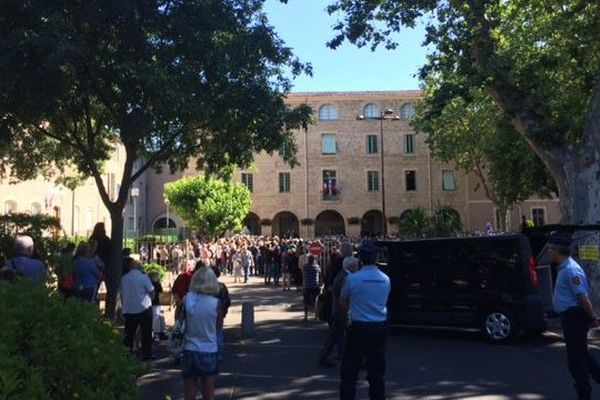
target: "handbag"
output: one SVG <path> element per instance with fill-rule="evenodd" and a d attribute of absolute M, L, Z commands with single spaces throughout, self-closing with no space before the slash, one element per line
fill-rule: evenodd
<path fill-rule="evenodd" d="M 325 322 L 329 320 L 330 315 L 331 303 L 330 305 L 331 297 L 330 292 L 324 290 L 317 296 L 315 304 L 316 315 L 319 320 Z"/>
<path fill-rule="evenodd" d="M 185 335 L 186 322 L 185 317 L 186 319 L 185 303 L 183 303 L 178 317 L 175 322 L 173 329 L 169 337 L 167 344 L 167 349 L 171 356 L 175 358 L 180 357 L 183 352 L 184 341 Z"/>

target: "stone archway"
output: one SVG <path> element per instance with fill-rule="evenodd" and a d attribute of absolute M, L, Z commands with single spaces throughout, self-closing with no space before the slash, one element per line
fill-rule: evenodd
<path fill-rule="evenodd" d="M 325 210 L 318 215 L 315 221 L 315 236 L 336 235 L 345 235 L 345 224 L 344 219 L 340 213 L 336 211 L 332 210 Z"/>
<path fill-rule="evenodd" d="M 243 221 L 242 225 L 242 229 L 247 232 L 251 235 L 261 235 L 261 230 L 260 219 L 258 215 L 250 211 Z"/>
<path fill-rule="evenodd" d="M 157 230 L 171 228 L 177 228 L 177 224 L 170 218 L 169 217 L 168 221 L 166 217 L 162 217 L 158 219 L 157 219 L 154 224 L 153 226 L 154 230 Z"/>
<path fill-rule="evenodd" d="M 272 235 L 282 237 L 299 237 L 299 221 L 296 215 L 289 211 L 283 211 L 278 213 L 273 217 L 272 222 Z"/>
<path fill-rule="evenodd" d="M 381 211 L 377 210 L 370 210 L 365 213 L 361 219 L 361 235 L 366 236 L 376 236 L 380 235 L 383 231 L 382 226 L 382 220 L 383 216 Z"/>

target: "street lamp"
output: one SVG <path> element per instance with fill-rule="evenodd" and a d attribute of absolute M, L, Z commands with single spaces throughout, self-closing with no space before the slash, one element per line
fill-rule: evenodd
<path fill-rule="evenodd" d="M 382 235 L 384 239 L 387 235 L 386 202 L 385 189 L 385 173 L 384 166 L 385 168 L 384 155 L 384 137 L 383 124 L 384 120 L 388 120 L 397 121 L 401 120 L 400 116 L 394 114 L 393 109 L 388 109 L 379 113 L 379 116 L 375 117 L 366 117 L 363 115 L 358 115 L 357 120 L 380 120 L 380 144 L 381 177 L 381 195 L 382 217 Z"/>
<path fill-rule="evenodd" d="M 131 190 L 130 194 L 133 200 L 133 204 L 134 208 L 133 212 L 134 233 L 137 238 L 137 199 L 139 196 L 139 188 L 135 187 L 132 187 Z"/>

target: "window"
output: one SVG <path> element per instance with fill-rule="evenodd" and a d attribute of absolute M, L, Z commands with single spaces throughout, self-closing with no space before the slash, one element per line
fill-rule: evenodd
<path fill-rule="evenodd" d="M 337 150 L 336 139 L 336 135 L 334 134 L 322 134 L 322 154 L 336 154 Z"/>
<path fill-rule="evenodd" d="M 411 103 L 407 103 L 401 106 L 401 119 L 403 120 L 407 120 L 411 119 L 414 115 L 415 113 L 415 109 L 413 104 Z"/>
<path fill-rule="evenodd" d="M 367 186 L 368 192 L 375 192 L 379 191 L 379 172 L 377 171 L 367 171 Z"/>
<path fill-rule="evenodd" d="M 13 214 L 17 212 L 17 203 L 13 201 L 9 200 L 6 200 L 4 204 L 4 214 Z"/>
<path fill-rule="evenodd" d="M 378 136 L 376 135 L 368 135 L 367 137 L 366 146 L 367 154 L 377 154 L 378 152 Z"/>
<path fill-rule="evenodd" d="M 449 170 L 446 170 L 442 171 L 442 189 L 445 191 L 454 191 L 456 187 L 455 186 L 455 180 L 453 171 Z"/>
<path fill-rule="evenodd" d="M 41 204 L 37 202 L 33 202 L 35 203 L 31 203 L 30 210 L 31 215 L 37 215 L 41 214 L 42 210 Z"/>
<path fill-rule="evenodd" d="M 412 170 L 408 170 L 410 171 L 405 171 L 405 187 L 406 191 L 416 191 L 416 171 Z"/>
<path fill-rule="evenodd" d="M 377 105 L 372 103 L 366 105 L 363 110 L 363 114 L 365 118 L 369 119 L 370 118 L 379 118 L 380 114 L 379 109 Z"/>
<path fill-rule="evenodd" d="M 324 200 L 333 200 L 337 199 L 338 194 L 337 179 L 335 170 L 323 170 L 323 179 L 322 192 Z"/>
<path fill-rule="evenodd" d="M 253 174 L 251 173 L 242 173 L 241 176 L 242 183 L 246 186 L 251 193 L 253 192 Z"/>
<path fill-rule="evenodd" d="M 325 104 L 320 107 L 319 112 L 319 120 L 324 121 L 333 120 L 337 120 L 338 117 L 336 108 L 333 105 L 329 104 Z"/>
<path fill-rule="evenodd" d="M 414 154 L 415 152 L 415 135 L 413 134 L 408 134 L 404 136 L 404 153 L 407 154 Z"/>
<path fill-rule="evenodd" d="M 541 226 L 545 225 L 545 209 L 543 208 L 532 208 L 531 211 L 532 219 L 535 226 Z"/>
<path fill-rule="evenodd" d="M 290 173 L 288 172 L 280 172 L 279 175 L 279 192 L 282 193 L 288 193 L 290 192 L 291 180 Z"/>

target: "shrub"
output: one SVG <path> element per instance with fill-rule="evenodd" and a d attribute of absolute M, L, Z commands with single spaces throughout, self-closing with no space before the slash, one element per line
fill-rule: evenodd
<path fill-rule="evenodd" d="M 57 263 L 59 253 L 63 240 L 58 237 L 61 228 L 59 220 L 57 218 L 41 214 L 37 215 L 19 214 L 0 215 L 0 252 L 8 260 L 14 256 L 14 240 L 17 235 L 28 235 L 32 237 L 34 241 L 36 250 L 43 261 L 47 262 L 50 266 L 55 267 Z"/>
<path fill-rule="evenodd" d="M 147 274 L 151 272 L 155 272 L 159 274 L 160 279 L 162 280 L 164 276 L 167 272 L 167 269 L 163 266 L 159 264 L 155 263 L 148 263 L 143 266 L 143 272 Z"/>
<path fill-rule="evenodd" d="M 29 399 L 79 399 L 84 400 L 139 399 L 139 394 L 135 384 L 136 376 L 143 372 L 124 347 L 118 331 L 108 322 L 103 320 L 98 309 L 93 305 L 72 300 L 65 301 L 58 295 L 53 295 L 48 288 L 19 280 L 15 285 L 0 281 L 0 320 L 2 324 L 0 331 L 0 399 L 24 400 Z"/>

